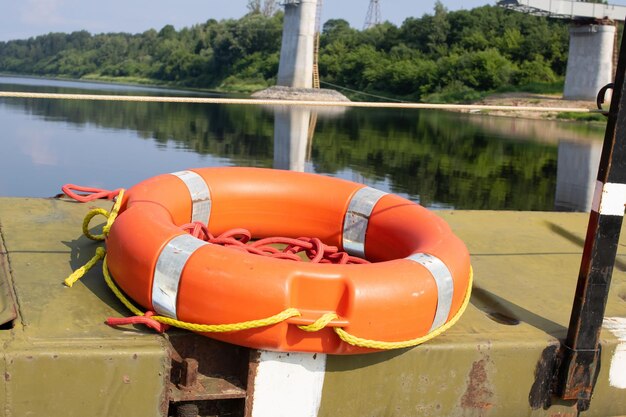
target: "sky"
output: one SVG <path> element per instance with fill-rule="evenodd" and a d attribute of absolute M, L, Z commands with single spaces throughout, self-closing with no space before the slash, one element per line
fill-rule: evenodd
<path fill-rule="evenodd" d="M 85 29 L 92 33 L 115 32 L 139 33 L 151 28 L 159 29 L 168 24 L 172 24 L 178 29 L 212 19 L 239 18 L 247 12 L 247 0 L 103 0 L 99 1 L 87 0 L 0 0 L 2 11 L 0 15 L 0 41 L 15 39 L 22 39 L 52 32 L 68 32 Z M 380 0 L 380 4 L 382 19 L 398 25 L 406 18 L 411 16 L 418 17 L 433 11 L 435 0 Z M 322 22 L 335 17 L 349 21 L 351 26 L 361 29 L 364 23 L 370 0 L 324 0 Z M 487 4 L 495 4 L 495 0 L 441 0 L 448 10 L 469 9 Z"/>

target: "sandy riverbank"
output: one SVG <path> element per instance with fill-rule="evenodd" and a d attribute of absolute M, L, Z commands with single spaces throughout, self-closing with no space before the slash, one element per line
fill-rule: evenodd
<path fill-rule="evenodd" d="M 564 100 L 561 95 L 556 95 L 525 93 L 500 93 L 494 94 L 472 104 L 500 106 L 526 106 L 550 108 L 570 108 L 575 109 L 580 108 L 593 109 L 597 109 L 595 101 L 571 100 Z M 503 116 L 536 119 L 545 119 L 552 120 L 563 117 L 558 117 L 560 113 L 548 111 L 544 112 L 524 111 L 509 111 L 489 110 L 485 111 L 481 110 L 480 114 L 487 114 L 495 116 Z M 604 103 L 607 109 L 608 103 Z M 468 110 L 466 112 L 476 112 Z"/>

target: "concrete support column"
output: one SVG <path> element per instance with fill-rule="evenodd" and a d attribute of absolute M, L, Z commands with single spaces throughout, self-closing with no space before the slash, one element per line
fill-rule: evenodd
<path fill-rule="evenodd" d="M 616 26 L 610 25 L 590 24 L 592 25 L 570 26 L 570 37 L 569 52 L 564 90 L 564 99 L 595 100 L 598 91 L 605 85 L 613 81 L 613 51 Z"/>
<path fill-rule="evenodd" d="M 281 50 L 278 74 L 277 85 L 296 88 L 312 88 L 312 81 L 314 46 L 315 24 L 317 0 L 292 0 L 286 2 L 283 29 Z"/>

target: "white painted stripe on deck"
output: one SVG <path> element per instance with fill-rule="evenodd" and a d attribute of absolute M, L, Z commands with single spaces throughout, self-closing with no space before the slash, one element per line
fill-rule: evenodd
<path fill-rule="evenodd" d="M 592 205 L 592 210 L 602 215 L 624 216 L 626 200 L 626 184 L 612 183 L 604 184 L 600 181 L 597 180 Z"/>
<path fill-rule="evenodd" d="M 603 323 L 603 327 L 613 333 L 619 341 L 616 347 L 615 352 L 611 361 L 609 373 L 609 384 L 613 387 L 622 389 L 626 389 L 626 317 L 605 317 Z"/>
<path fill-rule="evenodd" d="M 326 363 L 326 355 L 318 353 L 292 353 L 260 351 L 260 357 L 254 382 L 254 391 L 251 417 L 316 417 L 320 406 Z"/>

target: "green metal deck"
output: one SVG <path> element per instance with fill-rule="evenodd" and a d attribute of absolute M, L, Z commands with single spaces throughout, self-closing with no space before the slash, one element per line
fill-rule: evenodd
<path fill-rule="evenodd" d="M 141 327 L 112 328 L 104 324 L 106 317 L 129 315 L 105 285 L 98 266 L 70 289 L 63 286 L 63 279 L 92 256 L 98 245 L 82 236 L 80 223 L 90 206 L 110 207 L 110 203 L 81 204 L 55 199 L 0 198 L 0 319 L 10 317 L 12 296 L 16 299 L 17 320 L 0 328 L 0 374 L 5 376 L 0 391 L 0 416 L 156 416 L 174 412 L 173 405 L 187 399 L 201 399 L 200 412 L 209 415 L 255 415 L 253 396 L 261 392 L 255 385 L 255 353 L 178 330 L 161 336 Z M 587 224 L 588 214 L 470 211 L 441 211 L 441 215 L 470 248 L 476 281 L 469 308 L 457 325 L 437 339 L 412 349 L 363 355 L 327 357 L 318 416 L 576 416 L 575 404 L 551 398 L 549 379 L 555 365 L 559 343 L 566 335 Z M 603 327 L 601 365 L 590 409 L 580 415 L 589 416 L 626 415 L 626 383 L 619 372 L 626 372 L 626 334 Z M 626 323 L 626 240 L 621 241 L 605 317 L 606 326 Z M 191 395 L 180 379 L 185 357 L 198 360 L 203 393 Z"/>

